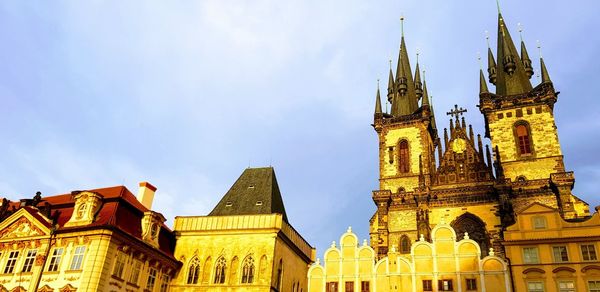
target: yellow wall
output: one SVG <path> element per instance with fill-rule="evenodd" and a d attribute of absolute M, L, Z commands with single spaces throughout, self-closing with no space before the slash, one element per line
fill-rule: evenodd
<path fill-rule="evenodd" d="M 270 291 L 271 287 L 276 287 L 278 266 L 281 259 L 283 267 L 281 286 L 281 291 L 292 291 L 292 287 L 302 288 L 306 292 L 306 273 L 314 255 L 314 251 L 288 223 L 284 222 L 280 214 L 263 215 L 215 216 L 176 217 L 174 228 L 178 235 L 175 255 L 184 265 L 172 283 L 171 291 L 229 291 L 242 288 L 246 291 Z M 249 254 L 254 258 L 255 266 L 254 282 L 250 284 L 241 283 L 242 267 L 242 262 Z M 214 273 L 215 261 L 222 256 L 227 260 L 227 266 L 225 284 L 214 284 Z M 202 264 L 200 273 L 202 277 L 197 284 L 187 284 L 190 264 L 197 257 Z M 237 265 L 233 268 L 234 258 L 237 258 Z M 208 280 L 203 276 L 208 275 Z"/>
<path fill-rule="evenodd" d="M 581 248 L 582 244 L 595 246 L 596 257 L 600 256 L 599 252 L 600 244 L 600 215 L 596 213 L 586 221 L 578 222 L 568 222 L 562 219 L 557 209 L 538 203 L 533 203 L 519 212 L 515 224 L 507 228 L 504 236 L 505 240 L 506 254 L 511 262 L 514 282 L 516 291 L 527 291 L 527 282 L 542 282 L 546 292 L 558 291 L 558 285 L 560 281 L 572 282 L 575 286 L 575 291 L 587 291 L 588 280 L 600 280 L 600 260 L 585 260 L 582 255 Z M 553 248 L 557 246 L 566 246 L 569 260 L 565 262 L 557 262 L 553 256 Z M 524 263 L 523 248 L 536 248 L 539 259 L 538 263 Z M 543 228 L 535 229 L 533 225 L 534 218 L 543 218 L 547 225 Z"/>
<path fill-rule="evenodd" d="M 340 237 L 339 247 L 334 243 L 324 254 L 324 260 L 323 264 L 319 261 L 310 267 L 308 274 L 309 292 L 323 292 L 328 282 L 337 282 L 341 292 L 347 282 L 353 282 L 355 291 L 360 291 L 362 281 L 369 281 L 370 291 L 422 291 L 423 280 L 431 280 L 435 292 L 439 280 L 452 280 L 454 291 L 466 291 L 466 279 L 476 279 L 478 291 L 510 291 L 510 282 L 507 264 L 500 258 L 494 255 L 493 250 L 489 256 L 480 259 L 481 253 L 476 242 L 467 238 L 457 242 L 455 233 L 451 226 L 442 221 L 432 231 L 432 243 L 428 242 L 422 239 L 412 243 L 411 254 L 403 255 L 396 252 L 396 247 L 392 248 L 387 257 L 377 261 L 374 250 L 367 245 L 366 241 L 360 246 L 356 236 L 350 229 Z"/>

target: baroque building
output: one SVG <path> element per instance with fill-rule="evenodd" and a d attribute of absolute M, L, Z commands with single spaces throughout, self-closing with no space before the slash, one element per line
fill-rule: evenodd
<path fill-rule="evenodd" d="M 296 292 L 307 291 L 307 273 L 309 265 L 314 261 L 316 251 L 289 223 L 273 167 L 247 168 L 211 212 L 206 216 L 176 216 L 174 229 L 177 235 L 177 243 L 174 255 L 184 264 L 171 286 L 171 291 L 289 291 Z"/>
<path fill-rule="evenodd" d="M 423 237 L 408 246 L 409 253 L 401 253 L 393 246 L 386 256 L 378 260 L 374 249 L 367 245 L 366 239 L 360 247 L 357 236 L 350 229 L 340 237 L 339 248 L 335 242 L 325 251 L 323 266 L 318 260 L 310 269 L 308 273 L 309 292 L 318 292 L 357 291 L 363 292 L 376 291 L 380 292 L 395 291 L 493 291 L 497 292 L 510 291 L 510 279 L 507 262 L 494 254 L 493 248 L 483 259 L 479 245 L 465 233 L 459 242 L 453 228 L 445 222 L 439 222 L 431 231 L 431 243 Z"/>
<path fill-rule="evenodd" d="M 600 214 L 596 211 L 588 220 L 565 220 L 558 209 L 534 201 L 516 214 L 516 223 L 506 229 L 503 243 L 506 253 L 506 258 L 510 259 L 515 291 L 538 291 L 557 292 L 600 291 L 600 263 L 597 252 L 600 241 Z"/>
<path fill-rule="evenodd" d="M 540 57 L 541 83 L 533 87 L 530 80 L 533 75 L 533 67 L 526 48 L 525 41 L 521 41 L 519 54 L 502 15 L 498 13 L 497 47 L 496 56 L 488 47 L 488 81 L 495 86 L 495 92 L 490 91 L 484 73 L 480 70 L 479 108 L 484 117 L 485 131 L 483 138 L 489 138 L 489 142 L 482 141 L 482 134 L 475 134 L 462 115 L 466 111 L 456 106 L 447 113 L 450 117 L 449 126 L 443 130 L 443 137 L 439 137 L 436 119 L 425 81 L 421 79 L 418 61 L 413 76 L 404 35 L 401 36 L 399 56 L 395 73 L 390 68 L 386 99 L 391 105 L 391 112 L 382 111 L 379 89 L 377 90 L 373 125 L 379 140 L 379 189 L 372 192 L 377 210 L 370 220 L 370 233 L 371 245 L 379 258 L 384 258 L 394 246 L 402 254 L 410 254 L 410 245 L 421 237 L 428 241 L 432 240 L 431 231 L 440 221 L 448 221 L 460 239 L 465 232 L 481 247 L 483 257 L 491 246 L 502 257 L 504 253 L 502 239 L 504 230 L 515 222 L 515 212 L 520 212 L 532 202 L 538 202 L 556 209 L 564 220 L 581 219 L 589 216 L 588 205 L 573 194 L 574 174 L 565 168 L 553 112 L 558 97 L 543 60 Z"/>
<path fill-rule="evenodd" d="M 13 202 L 3 199 L 0 211 L 0 291 L 148 291 L 159 292 L 168 291 L 171 280 L 181 265 L 174 257 L 175 235 L 165 224 L 165 219 L 161 214 L 151 210 L 155 187 L 146 182 L 141 183 L 137 199 L 126 187 L 120 186 L 82 191 L 74 191 L 69 194 L 44 197 L 39 193 L 32 199 L 23 199 L 18 202 Z"/>

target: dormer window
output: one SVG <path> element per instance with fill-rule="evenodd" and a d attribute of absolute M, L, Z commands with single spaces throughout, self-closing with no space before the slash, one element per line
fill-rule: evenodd
<path fill-rule="evenodd" d="M 166 220 L 162 214 L 152 211 L 144 212 L 144 216 L 142 220 L 142 239 L 147 242 L 156 247 L 159 247 L 159 243 L 158 240 L 161 226 Z"/>
<path fill-rule="evenodd" d="M 231 201 L 227 201 L 226 203 L 226 207 L 231 207 L 232 206 L 232 202 Z"/>
<path fill-rule="evenodd" d="M 261 201 L 257 201 L 256 204 L 256 206 L 262 206 L 263 204 L 263 202 Z"/>
<path fill-rule="evenodd" d="M 95 219 L 96 214 L 100 208 L 102 199 L 102 196 L 96 193 L 83 191 L 85 192 L 77 192 L 73 194 L 73 199 L 74 201 L 73 212 L 70 220 L 64 225 L 68 227 L 73 226 L 78 226 L 87 225 L 93 223 Z"/>

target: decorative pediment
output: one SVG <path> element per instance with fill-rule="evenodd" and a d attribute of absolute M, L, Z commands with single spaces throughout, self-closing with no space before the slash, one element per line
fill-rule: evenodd
<path fill-rule="evenodd" d="M 59 289 L 59 292 L 73 292 L 77 291 L 77 288 L 76 288 L 69 284 L 66 285 Z"/>
<path fill-rule="evenodd" d="M 54 292 L 54 289 L 49 286 L 47 284 L 45 285 L 36 291 L 41 292 Z"/>
<path fill-rule="evenodd" d="M 480 135 L 475 138 L 471 125 L 467 126 L 464 117 L 459 121 L 459 116 L 466 110 L 460 111 L 458 109 L 447 113 L 455 116 L 455 120 L 450 119 L 450 134 L 448 137 L 448 131 L 444 128 L 444 144 L 445 148 L 444 153 L 440 150 L 438 154 L 440 157 L 440 164 L 435 174 L 434 184 L 452 184 L 470 182 L 475 182 L 492 181 L 493 179 L 489 150 L 484 154 L 483 146 Z M 487 155 L 488 163 L 484 162 Z"/>
<path fill-rule="evenodd" d="M 102 196 L 97 193 L 84 191 L 73 194 L 73 198 L 75 202 L 72 215 L 69 221 L 65 225 L 66 227 L 75 226 L 79 226 L 91 224 L 95 219 L 96 214 L 100 208 L 102 200 Z"/>
<path fill-rule="evenodd" d="M 0 225 L 0 240 L 41 236 L 47 236 L 50 232 L 48 227 L 49 223 L 48 221 L 44 222 L 39 221 L 37 217 L 42 220 L 46 220 L 42 215 L 34 217 L 31 213 L 24 208 L 23 207 L 3 221 Z"/>
<path fill-rule="evenodd" d="M 149 243 L 155 247 L 159 248 L 159 244 L 158 240 L 160 231 L 163 224 L 166 220 L 163 215 L 157 212 L 152 211 L 144 212 L 144 216 L 142 220 L 142 238 L 145 242 Z"/>
<path fill-rule="evenodd" d="M 557 210 L 556 209 L 541 203 L 538 202 L 534 202 L 530 204 L 517 211 L 518 214 L 529 213 L 538 213 L 542 212 L 547 213 L 554 212 Z"/>

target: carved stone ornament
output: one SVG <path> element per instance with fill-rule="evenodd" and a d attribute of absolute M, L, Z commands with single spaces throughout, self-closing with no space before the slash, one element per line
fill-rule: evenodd
<path fill-rule="evenodd" d="M 44 235 L 43 231 L 37 227 L 25 217 L 21 217 L 10 225 L 9 227 L 5 229 L 0 232 L 0 238 L 15 238 L 30 237 L 35 236 Z"/>
<path fill-rule="evenodd" d="M 75 226 L 79 226 L 91 224 L 95 220 L 95 215 L 99 209 L 101 205 L 102 200 L 102 196 L 96 193 L 83 191 L 75 194 L 74 193 L 73 197 L 75 204 L 73 208 L 73 213 L 69 221 L 65 225 L 66 227 Z"/>
<path fill-rule="evenodd" d="M 157 212 L 152 211 L 144 212 L 144 216 L 142 220 L 142 239 L 155 247 L 159 248 L 159 243 L 158 241 L 159 235 L 162 225 L 166 220 L 163 215 Z"/>

